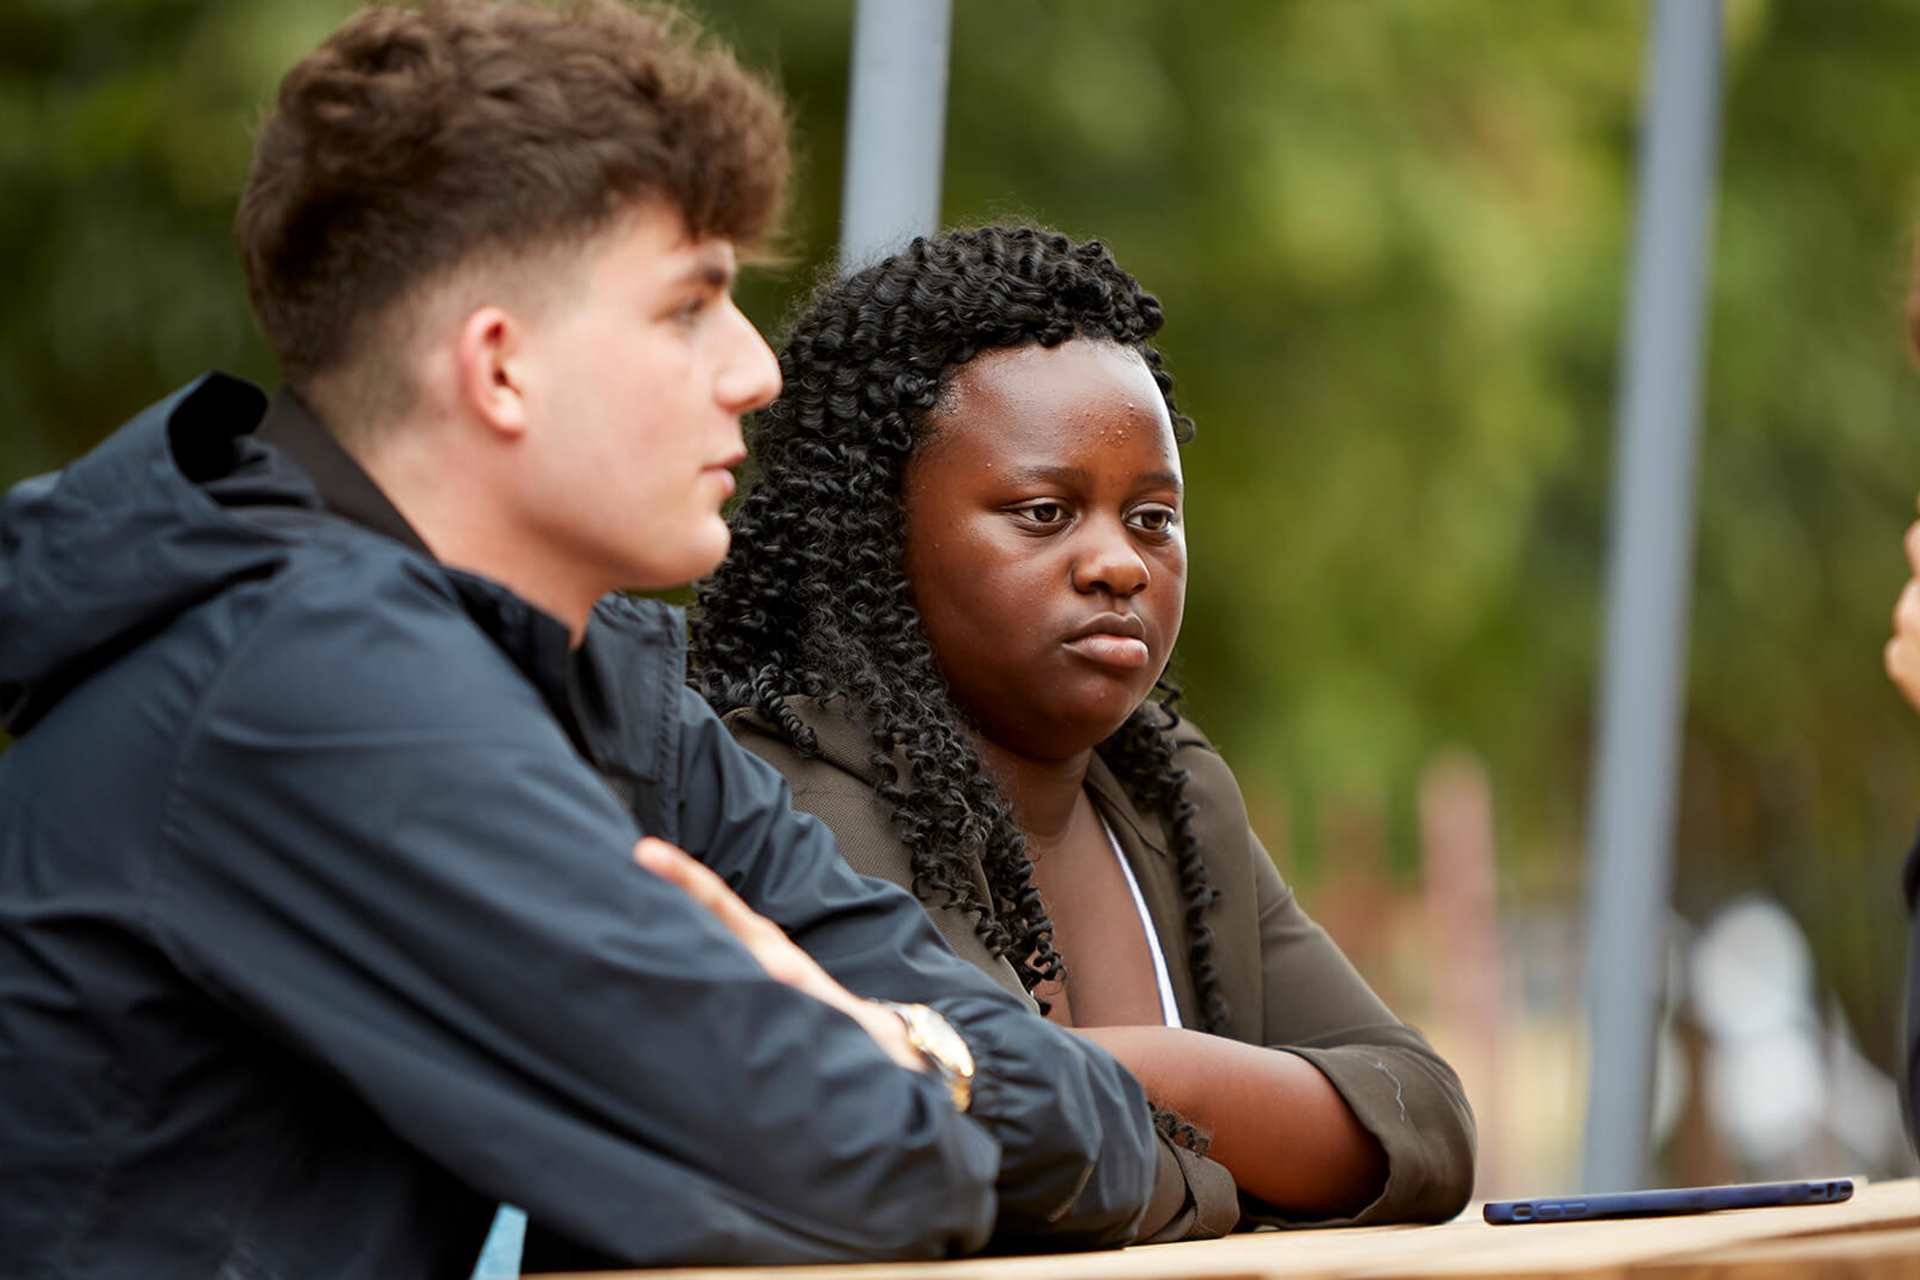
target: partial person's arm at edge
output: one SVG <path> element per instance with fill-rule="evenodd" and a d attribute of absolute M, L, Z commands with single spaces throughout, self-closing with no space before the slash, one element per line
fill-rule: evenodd
<path fill-rule="evenodd" d="M 1902 1112 L 1909 1140 L 1920 1152 L 1920 834 L 1916 835 L 1904 868 L 1902 883 L 1905 904 L 1912 922 L 1905 1013 L 1905 1053 L 1901 1097 Z M 1892 617 L 1892 634 L 1884 645 L 1883 660 L 1889 678 L 1914 709 L 1920 712 L 1920 519 L 1910 523 L 1902 539 L 1910 575 L 1897 597 Z"/>
<path fill-rule="evenodd" d="M 1153 1190 L 1157 1143 L 1140 1086 L 1108 1054 L 1047 1023 L 947 946 L 916 899 L 896 886 L 855 874 L 845 863 L 825 825 L 792 807 L 787 782 L 776 769 L 740 745 L 707 706 L 689 691 L 682 757 L 694 775 L 683 780 L 682 842 L 712 865 L 755 909 L 772 918 L 851 991 L 862 996 L 928 1003 L 952 1020 L 980 1063 L 971 1112 L 1001 1143 L 999 1246 L 1090 1247 L 1129 1241 Z"/>
<path fill-rule="evenodd" d="M 1902 881 L 1905 902 L 1911 923 L 1905 1023 L 1906 1050 L 1903 1087 L 1901 1095 L 1909 1140 L 1916 1152 L 1920 1152 L 1920 834 L 1917 834 L 1905 865 Z"/>
<path fill-rule="evenodd" d="M 611 1260 L 751 1263 L 931 1258 L 978 1248 L 991 1231 L 998 1152 L 984 1127 L 954 1111 L 935 1081 L 896 1066 L 850 1019 L 770 978 L 705 910 L 632 862 L 635 824 L 573 750 L 534 693 L 432 582 L 385 580 L 378 618 L 357 599 L 330 599 L 325 581 L 283 584 L 254 633 L 228 663 L 185 745 L 165 831 L 171 855 L 153 890 L 154 930 L 184 971 L 259 1028 L 338 1075 L 407 1141 L 484 1192 L 519 1204 L 544 1226 Z M 712 1211 L 677 1222 L 635 1208 L 668 1187 Z"/>

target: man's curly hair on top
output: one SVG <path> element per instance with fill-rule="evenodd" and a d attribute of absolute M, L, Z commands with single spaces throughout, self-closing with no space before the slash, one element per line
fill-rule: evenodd
<path fill-rule="evenodd" d="M 691 626 L 692 682 L 721 713 L 749 707 L 804 754 L 817 754 L 815 736 L 783 700 L 838 695 L 871 736 L 878 795 L 892 807 L 895 829 L 910 851 L 914 890 L 924 903 L 966 912 L 991 954 L 1008 960 L 1028 990 L 1064 975 L 1047 912 L 1032 881 L 1024 836 L 972 744 L 967 719 L 950 698 L 903 570 L 902 480 L 909 459 L 927 436 L 951 374 L 982 351 L 1094 338 L 1127 345 L 1141 354 L 1166 400 L 1178 442 L 1192 438 L 1192 422 L 1173 407 L 1172 380 L 1149 341 L 1163 324 L 1161 307 L 1102 245 L 1028 227 L 988 227 L 915 240 L 908 248 L 820 288 L 795 319 L 780 361 L 786 390 L 750 427 L 749 442 L 759 477 L 733 514 L 731 554 L 699 590 Z M 1138 805 L 1162 816 L 1179 873 L 1204 1030 L 1221 1032 L 1227 1023 L 1206 916 L 1213 899 L 1194 834 L 1186 771 L 1173 763 L 1178 688 L 1163 678 L 1150 699 L 1096 749 Z M 969 868 L 978 858 L 992 899 L 981 901 Z M 894 762 L 898 750 L 909 764 L 906 780 Z"/>

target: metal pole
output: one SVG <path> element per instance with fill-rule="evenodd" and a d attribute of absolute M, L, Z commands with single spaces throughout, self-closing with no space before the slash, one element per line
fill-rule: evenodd
<path fill-rule="evenodd" d="M 1658 0 L 1640 152 L 1639 193 L 1615 462 L 1603 702 L 1598 729 L 1589 864 L 1588 986 L 1592 1025 L 1583 1187 L 1591 1191 L 1636 1188 L 1647 1178 L 1654 1049 L 1664 981 L 1679 733 L 1682 717 L 1704 302 L 1716 177 L 1721 19 L 1720 0 Z"/>
<path fill-rule="evenodd" d="M 840 253 L 843 271 L 891 251 L 917 235 L 933 233 L 939 221 L 952 0 L 859 0 L 855 19 Z"/>

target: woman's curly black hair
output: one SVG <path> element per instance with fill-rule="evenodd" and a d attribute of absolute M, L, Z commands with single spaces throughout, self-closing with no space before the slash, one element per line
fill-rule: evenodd
<path fill-rule="evenodd" d="M 1077 336 L 1111 340 L 1139 351 L 1167 402 L 1179 442 L 1192 438 L 1192 423 L 1173 406 L 1172 382 L 1149 340 L 1163 324 L 1161 307 L 1097 240 L 1076 244 L 1062 235 L 1027 227 L 988 227 L 915 240 L 907 249 L 819 288 L 795 320 L 780 360 L 785 391 L 749 428 L 759 477 L 732 518 L 732 552 L 712 577 L 700 583 L 691 627 L 692 681 L 719 711 L 750 707 L 805 754 L 818 751 L 813 733 L 786 704 L 787 697 L 840 695 L 871 734 L 878 789 L 910 854 L 914 890 L 923 902 L 966 912 L 990 952 L 1009 961 L 1028 990 L 1063 976 L 1049 918 L 1031 878 L 1025 838 L 971 743 L 967 720 L 952 701 L 914 604 L 903 566 L 902 476 L 955 369 L 987 349 L 1058 345 Z M 1186 772 L 1173 763 L 1178 688 L 1163 679 L 1150 699 L 1096 749 L 1138 805 L 1162 815 L 1178 869 L 1204 1030 L 1222 1031 L 1227 1021 L 1206 916 L 1214 899 L 1197 846 Z M 970 869 L 979 860 L 992 900 L 981 902 Z M 895 752 L 909 765 L 903 781 Z"/>

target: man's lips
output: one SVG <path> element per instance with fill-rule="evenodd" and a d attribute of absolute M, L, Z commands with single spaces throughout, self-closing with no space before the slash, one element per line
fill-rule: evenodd
<path fill-rule="evenodd" d="M 727 456 L 702 468 L 703 473 L 715 475 L 722 480 L 725 492 L 723 498 L 731 497 L 736 489 L 736 479 L 731 470 L 744 461 L 747 454 L 742 451 Z"/>
<path fill-rule="evenodd" d="M 1144 622 L 1135 614 L 1103 613 L 1088 620 L 1069 634 L 1064 641 L 1065 646 L 1080 656 L 1100 665 L 1123 670 L 1134 670 L 1144 667 L 1150 659 L 1150 651 L 1146 643 Z"/>

